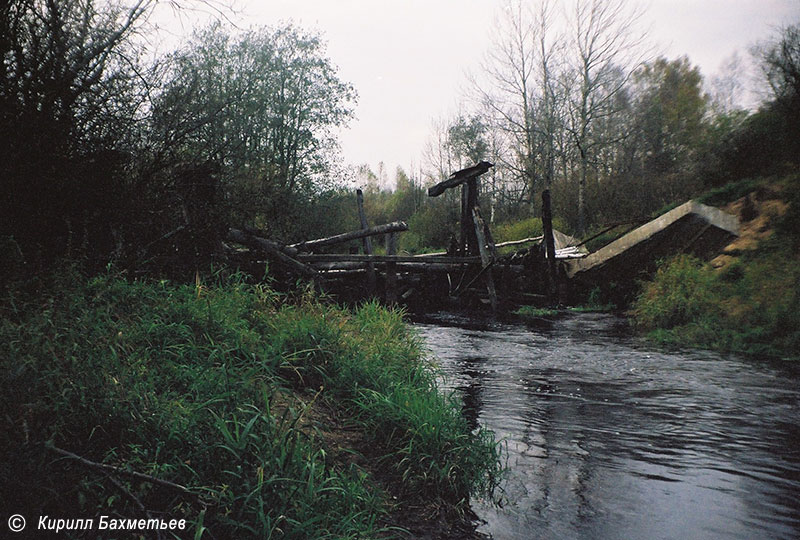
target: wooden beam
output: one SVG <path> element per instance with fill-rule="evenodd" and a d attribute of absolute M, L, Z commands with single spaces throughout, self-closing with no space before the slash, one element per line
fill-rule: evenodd
<path fill-rule="evenodd" d="M 486 238 L 484 232 L 485 226 L 483 220 L 477 207 L 473 207 L 472 212 L 475 228 L 475 232 L 478 242 L 478 248 L 483 268 L 485 272 L 487 283 L 487 289 L 491 305 L 493 311 L 497 311 L 497 296 L 494 282 L 490 266 L 495 263 L 491 255 L 489 250 L 486 245 Z"/>
<path fill-rule="evenodd" d="M 473 166 L 453 173 L 448 179 L 433 186 L 428 189 L 428 196 L 435 197 L 440 195 L 450 188 L 456 187 L 471 178 L 474 178 L 483 174 L 490 168 L 494 166 L 491 162 L 482 161 Z"/>
<path fill-rule="evenodd" d="M 397 302 L 397 283 L 396 262 L 389 262 L 386 264 L 385 277 L 385 300 L 387 304 L 393 304 Z M 387 238 L 386 251 L 389 256 L 395 255 L 397 250 L 396 235 L 395 233 L 390 233 Z"/>
<path fill-rule="evenodd" d="M 405 231 L 408 230 L 408 225 L 404 222 L 399 221 L 381 225 L 324 238 L 306 241 L 290 245 L 289 247 L 302 251 L 312 251 L 319 248 L 371 236 Z"/>
<path fill-rule="evenodd" d="M 249 234 L 243 231 L 235 229 L 229 229 L 227 239 L 232 242 L 238 243 L 263 252 L 296 273 L 306 277 L 313 278 L 317 278 L 317 272 L 312 268 L 291 257 L 282 251 L 275 242 Z"/>
<path fill-rule="evenodd" d="M 359 218 L 362 230 L 368 230 L 369 228 L 364 208 L 364 201 L 363 192 L 361 189 L 357 189 L 357 202 Z M 374 264 L 372 263 L 368 263 L 367 268 L 367 294 L 372 297 L 375 293 L 376 287 L 376 278 Z M 368 235 L 363 238 L 363 245 L 364 253 L 371 256 L 373 253 L 371 239 Z"/>
<path fill-rule="evenodd" d="M 556 267 L 555 262 L 556 251 L 555 250 L 555 242 L 553 234 L 550 192 L 548 188 L 542 192 L 542 219 L 543 233 L 546 250 L 547 276 L 548 280 L 548 292 L 556 301 L 558 291 Z"/>
<path fill-rule="evenodd" d="M 465 182 L 462 186 L 461 195 L 461 207 L 460 228 L 459 245 L 456 254 L 463 256 L 469 254 L 468 245 L 468 237 L 472 220 L 470 207 L 468 206 L 469 194 L 469 184 Z"/>
<path fill-rule="evenodd" d="M 512 246 L 519 245 L 526 243 L 533 242 L 538 242 L 543 240 L 544 236 L 539 236 L 535 237 L 531 237 L 519 240 L 503 242 L 495 245 L 496 248 Z"/>
<path fill-rule="evenodd" d="M 400 262 L 395 264 L 398 273 L 452 272 L 463 270 L 464 266 L 461 264 L 428 262 L 420 262 L 410 263 Z M 353 271 L 365 271 L 366 267 L 366 263 L 340 262 L 331 262 L 327 263 L 311 263 L 312 266 L 322 274 L 326 272 Z M 521 273 L 524 268 L 522 265 L 504 265 L 513 272 Z"/>
<path fill-rule="evenodd" d="M 334 262 L 358 262 L 365 263 L 369 262 L 380 263 L 422 263 L 421 258 L 415 256 L 401 255 L 371 255 L 349 254 L 301 254 L 296 257 L 299 261 L 311 263 Z M 481 262 L 480 256 L 462 257 L 440 256 L 432 256 L 424 259 L 425 264 L 430 263 L 461 264 L 476 264 Z"/>

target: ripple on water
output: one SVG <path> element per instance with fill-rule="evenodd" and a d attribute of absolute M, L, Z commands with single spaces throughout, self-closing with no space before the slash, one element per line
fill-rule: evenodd
<path fill-rule="evenodd" d="M 501 509 L 477 501 L 474 508 L 487 523 L 482 529 L 497 540 L 529 538 L 655 539 L 660 538 L 800 538 L 800 388 L 797 366 L 773 365 L 697 351 L 667 352 L 651 350 L 629 334 L 625 320 L 607 314 L 580 314 L 530 326 L 492 321 L 447 319 L 444 324 L 417 324 L 418 331 L 444 371 L 445 385 L 463 396 L 466 417 L 493 430 L 506 441 L 511 471 L 504 487 L 506 502 Z"/>

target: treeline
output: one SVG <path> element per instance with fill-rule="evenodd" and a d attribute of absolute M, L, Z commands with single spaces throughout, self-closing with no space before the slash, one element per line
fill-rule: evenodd
<path fill-rule="evenodd" d="M 751 53 L 763 76 L 760 91 L 766 99 L 756 112 L 739 105 L 747 76 L 744 60 L 733 54 L 722 73 L 707 81 L 688 57 L 670 59 L 652 54 L 645 34 L 635 32 L 641 15 L 625 0 L 591 0 L 571 3 L 509 1 L 493 33 L 499 37 L 471 82 L 471 97 L 462 113 L 438 123 L 427 146 L 422 169 L 413 175 L 397 171 L 397 193 L 385 194 L 383 208 L 398 212 L 413 206 L 415 213 L 393 217 L 415 221 L 411 230 L 425 246 L 444 247 L 450 234 L 456 234 L 459 201 L 419 198 L 421 187 L 440 181 L 452 172 L 484 159 L 497 164 L 482 180 L 481 203 L 489 220 L 506 228 L 527 219 L 533 228 L 541 210 L 541 191 L 550 189 L 559 228 L 584 237 L 611 224 L 647 218 L 665 207 L 735 179 L 766 174 L 798 161 L 797 71 L 800 64 L 798 27 L 783 28 L 773 39 L 753 46 Z M 374 173 L 361 171 L 361 184 L 369 186 Z M 417 238 L 407 242 L 412 249 Z"/>
<path fill-rule="evenodd" d="M 686 58 L 649 57 L 645 35 L 635 33 L 639 16 L 624 0 L 577 2 L 560 12 L 563 3 L 511 1 L 493 35 L 499 36 L 472 84 L 472 107 L 436 126 L 420 171 L 397 171 L 394 191 L 381 182 L 386 172 L 341 168 L 335 131 L 353 117 L 356 89 L 339 77 L 320 36 L 291 25 L 237 31 L 219 22 L 198 31 L 175 51 L 155 57 L 149 43 L 154 12 L 161 7 L 183 9 L 202 2 L 10 0 L 0 5 L 0 129 L 4 144 L 0 145 L 0 226 L 5 272 L 31 274 L 62 257 L 83 259 L 91 270 L 109 265 L 136 272 L 167 271 L 184 275 L 214 259 L 227 226 L 249 227 L 279 241 L 294 242 L 359 227 L 351 180 L 365 188 L 368 219 L 372 225 L 403 218 L 412 230 L 401 237 L 401 249 L 413 251 L 446 247 L 457 231 L 458 193 L 428 199 L 424 188 L 483 158 L 497 164 L 482 180 L 481 202 L 488 220 L 523 235 L 534 234 L 543 189 L 551 189 L 558 228 L 580 236 L 606 224 L 639 218 L 715 184 L 798 160 L 797 101 L 798 29 L 792 26 L 755 50 L 772 96 L 755 115 L 734 106 L 741 71 L 731 67 L 727 76 L 715 80 L 713 96 L 706 92 L 701 71 Z"/>
<path fill-rule="evenodd" d="M 1 216 L 0 234 L 10 270 L 34 273 L 60 257 L 81 258 L 93 269 L 112 262 L 124 269 L 196 267 L 207 262 L 217 252 L 221 235 L 231 223 L 259 228 L 269 235 L 286 241 L 307 238 L 311 231 L 326 231 L 336 219 L 334 171 L 339 149 L 331 132 L 351 118 L 357 92 L 339 77 L 319 36 L 290 25 L 235 32 L 219 22 L 199 31 L 176 51 L 153 59 L 150 41 L 156 9 L 189 9 L 206 2 L 37 1 L 11 0 L 0 5 L 0 132 L 4 137 L 0 148 Z"/>

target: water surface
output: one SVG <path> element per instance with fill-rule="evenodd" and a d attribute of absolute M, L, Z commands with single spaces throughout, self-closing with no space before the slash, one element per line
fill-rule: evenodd
<path fill-rule="evenodd" d="M 504 484 L 505 504 L 499 509 L 477 501 L 472 507 L 486 523 L 479 529 L 498 540 L 539 538 L 590 539 L 709 539 L 800 538 L 800 370 L 796 364 L 763 362 L 699 351 L 662 352 L 632 337 L 623 318 L 602 314 L 576 314 L 527 324 L 478 321 L 446 315 L 436 316 L 415 325 L 445 373 L 447 386 L 463 396 L 464 413 L 473 426 L 486 426 L 507 442 L 509 475 Z"/>

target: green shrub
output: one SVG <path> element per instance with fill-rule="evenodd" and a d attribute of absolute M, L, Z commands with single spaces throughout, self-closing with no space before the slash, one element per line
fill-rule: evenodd
<path fill-rule="evenodd" d="M 679 256 L 663 264 L 651 282 L 645 284 L 634 305 L 633 314 L 636 325 L 657 341 L 668 344 L 700 346 L 722 350 L 783 357 L 796 357 L 800 346 L 800 272 L 796 255 L 786 251 L 761 252 L 760 257 L 742 259 L 719 271 L 691 257 Z"/>

